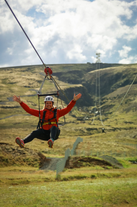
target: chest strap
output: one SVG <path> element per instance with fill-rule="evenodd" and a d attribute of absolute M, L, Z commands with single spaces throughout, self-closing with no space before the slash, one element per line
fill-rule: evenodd
<path fill-rule="evenodd" d="M 44 122 L 43 125 L 46 125 L 57 124 L 57 122 Z"/>
<path fill-rule="evenodd" d="M 56 120 L 57 109 L 54 109 L 54 114 L 53 118 L 47 120 L 47 122 L 44 122 L 45 120 L 46 111 L 43 112 L 43 116 L 42 119 L 39 120 L 37 128 L 39 128 L 43 126 L 44 125 L 53 124 L 57 124 L 58 127 L 58 123 L 56 122 L 51 122 L 49 121 L 55 118 Z"/>

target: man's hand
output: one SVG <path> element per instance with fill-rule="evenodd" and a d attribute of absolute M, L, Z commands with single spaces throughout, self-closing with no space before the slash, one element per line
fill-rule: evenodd
<path fill-rule="evenodd" d="M 19 103 L 21 103 L 22 102 L 19 95 L 19 97 L 18 97 L 14 95 L 13 98 L 13 100 Z"/>
<path fill-rule="evenodd" d="M 74 94 L 73 100 L 76 101 L 80 98 L 81 98 L 82 94 L 80 93 L 77 95 Z"/>

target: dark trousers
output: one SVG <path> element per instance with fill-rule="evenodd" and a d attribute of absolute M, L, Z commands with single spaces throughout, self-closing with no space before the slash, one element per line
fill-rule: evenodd
<path fill-rule="evenodd" d="M 24 139 L 23 138 L 24 143 L 27 143 L 31 141 L 35 138 L 42 140 L 48 141 L 51 137 L 53 140 L 59 139 L 58 138 L 60 133 L 60 129 L 58 127 L 54 126 L 49 130 L 39 129 L 38 129 L 34 131 Z"/>

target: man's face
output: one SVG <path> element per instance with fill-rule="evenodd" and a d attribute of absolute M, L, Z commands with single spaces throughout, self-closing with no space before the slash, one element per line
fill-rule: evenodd
<path fill-rule="evenodd" d="M 45 108 L 47 109 L 51 109 L 53 106 L 53 102 L 51 101 L 46 101 L 45 104 Z"/>

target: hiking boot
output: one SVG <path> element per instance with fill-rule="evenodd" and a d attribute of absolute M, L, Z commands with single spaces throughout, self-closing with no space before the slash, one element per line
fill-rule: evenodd
<path fill-rule="evenodd" d="M 52 138 L 48 140 L 48 144 L 50 148 L 52 148 L 54 143 L 54 140 Z"/>
<path fill-rule="evenodd" d="M 24 148 L 24 141 L 22 140 L 18 137 L 15 139 L 15 142 L 22 148 Z"/>

